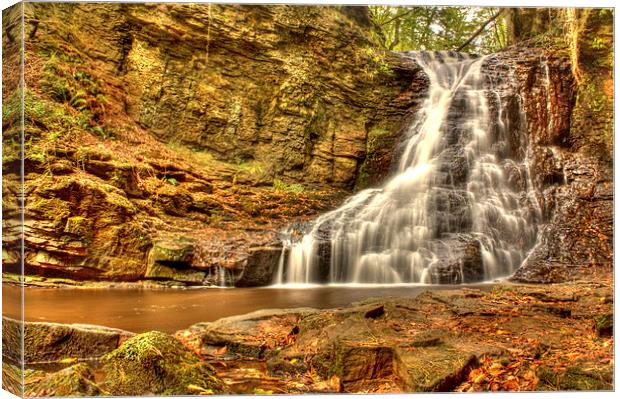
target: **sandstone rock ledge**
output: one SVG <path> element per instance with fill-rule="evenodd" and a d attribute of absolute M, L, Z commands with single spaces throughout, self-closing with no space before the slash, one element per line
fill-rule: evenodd
<path fill-rule="evenodd" d="M 35 364 L 26 364 L 26 394 L 31 396 L 52 395 L 144 394 L 267 393 L 345 392 L 352 393 L 377 392 L 584 390 L 609 390 L 613 388 L 613 300 L 611 275 L 597 278 L 544 286 L 500 284 L 488 290 L 464 289 L 423 293 L 415 298 L 373 298 L 342 308 L 326 310 L 309 309 L 265 310 L 194 325 L 170 335 L 154 332 L 135 335 L 94 361 L 67 360 L 64 352 L 58 348 L 55 367 L 43 370 Z M 5 357 L 4 378 L 6 389 L 14 388 L 19 371 L 10 357 Z M 42 339 L 53 349 L 58 345 L 53 341 Z M 92 329 L 94 335 L 100 334 L 100 329 Z M 36 323 L 27 323 L 31 331 Z M 42 336 L 49 328 L 40 329 Z"/>

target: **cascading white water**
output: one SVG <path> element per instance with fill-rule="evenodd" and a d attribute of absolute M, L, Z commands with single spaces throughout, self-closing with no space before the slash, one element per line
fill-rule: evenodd
<path fill-rule="evenodd" d="M 484 71 L 489 59 L 458 54 L 438 53 L 408 53 L 423 69 L 430 81 L 428 96 L 409 130 L 396 173 L 383 187 L 364 190 L 349 198 L 340 208 L 319 217 L 302 239 L 294 243 L 289 235 L 284 241 L 284 248 L 276 276 L 276 284 L 348 283 L 361 284 L 434 283 L 454 283 L 488 280 L 508 275 L 518 267 L 536 238 L 536 207 L 530 199 L 528 184 L 513 185 L 506 176 L 511 169 L 528 180 L 524 156 L 508 154 L 516 135 L 503 107 L 501 94 L 492 75 Z"/>

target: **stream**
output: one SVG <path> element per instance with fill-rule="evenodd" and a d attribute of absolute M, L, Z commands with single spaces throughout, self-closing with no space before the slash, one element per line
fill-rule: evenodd
<path fill-rule="evenodd" d="M 470 285 L 415 285 L 358 287 L 324 286 L 309 288 L 242 288 L 146 289 L 130 288 L 96 289 L 78 288 L 26 288 L 25 321 L 36 321 L 103 325 L 139 333 L 154 330 L 172 333 L 198 322 L 213 321 L 223 317 L 243 314 L 261 309 L 306 307 L 323 308 L 341 307 L 366 298 L 392 296 L 415 296 L 427 290 L 442 290 L 467 287 L 490 289 L 493 283 Z M 3 315 L 13 318 L 19 318 L 19 286 L 2 284 Z"/>

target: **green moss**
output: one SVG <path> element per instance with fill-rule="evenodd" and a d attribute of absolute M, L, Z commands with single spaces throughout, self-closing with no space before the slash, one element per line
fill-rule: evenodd
<path fill-rule="evenodd" d="M 368 187 L 372 183 L 371 178 L 372 170 L 379 161 L 378 151 L 382 146 L 384 138 L 388 137 L 390 133 L 389 130 L 381 126 L 375 126 L 368 131 L 366 142 L 366 154 L 364 160 L 358 170 L 355 186 L 355 190 L 360 190 Z"/>
<path fill-rule="evenodd" d="M 595 326 L 595 330 L 598 336 L 613 336 L 613 314 L 606 314 L 604 315 L 598 316 L 594 318 Z"/>
<path fill-rule="evenodd" d="M 273 183 L 273 188 L 278 191 L 283 191 L 295 193 L 299 193 L 303 191 L 304 189 L 303 185 L 299 184 L 288 184 L 279 179 L 275 179 Z"/>
<path fill-rule="evenodd" d="M 216 376 L 214 369 L 185 347 L 181 343 L 171 336 L 161 332 L 154 331 L 135 336 L 124 343 L 121 347 L 102 358 L 103 370 L 105 374 L 103 386 L 113 395 L 129 396 L 134 395 L 183 395 L 195 393 L 196 387 L 215 392 L 222 392 L 224 385 Z"/>
<path fill-rule="evenodd" d="M 544 366 L 539 367 L 537 371 L 537 376 L 540 380 L 537 388 L 541 390 L 564 391 L 586 390 L 590 391 L 605 390 L 609 390 L 613 389 L 613 373 L 609 370 L 598 370 L 577 365 L 568 368 L 565 372 L 555 372 L 548 367 Z"/>
<path fill-rule="evenodd" d="M 194 240 L 185 237 L 181 237 L 174 240 L 157 242 L 153 246 L 151 254 L 154 262 L 188 262 L 192 259 L 194 248 Z"/>
<path fill-rule="evenodd" d="M 74 125 L 106 139 L 111 137 L 110 132 L 101 122 L 107 102 L 107 98 L 101 91 L 99 80 L 82 68 L 82 61 L 79 57 L 65 54 L 60 52 L 52 52 L 50 53 L 41 53 L 45 60 L 39 84 L 43 93 L 57 106 L 61 104 L 66 107 L 74 109 L 78 113 L 73 118 Z"/>
<path fill-rule="evenodd" d="M 27 396 L 58 396 L 62 397 L 75 396 L 97 396 L 103 394 L 99 387 L 96 385 L 94 375 L 90 367 L 83 363 L 79 363 L 46 376 L 45 378 L 31 379 L 35 381 L 27 387 Z"/>
<path fill-rule="evenodd" d="M 54 221 L 56 225 L 60 225 L 64 219 L 69 217 L 71 214 L 71 204 L 58 198 L 47 198 L 35 197 L 27 201 L 25 210 L 27 214 L 31 212 L 36 214 L 45 219 L 52 220 Z"/>
<path fill-rule="evenodd" d="M 64 232 L 76 235 L 82 237 L 87 237 L 91 234 L 92 230 L 92 221 L 84 217 L 80 216 L 74 216 L 68 218 L 65 225 Z"/>
<path fill-rule="evenodd" d="M 365 54 L 369 57 L 371 66 L 367 72 L 369 76 L 373 78 L 379 75 L 390 77 L 394 77 L 395 73 L 392 68 L 387 61 L 386 58 L 385 52 L 376 49 L 371 47 L 366 47 L 364 50 Z"/>

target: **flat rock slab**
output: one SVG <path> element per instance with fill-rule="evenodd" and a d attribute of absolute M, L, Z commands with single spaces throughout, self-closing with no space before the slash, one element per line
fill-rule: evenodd
<path fill-rule="evenodd" d="M 478 364 L 478 358 L 485 352 L 481 350 L 475 351 L 444 345 L 420 348 L 410 351 L 398 351 L 394 364 L 395 373 L 398 377 L 402 389 L 406 392 L 443 392 L 450 391 L 464 379 L 472 368 Z"/>
<path fill-rule="evenodd" d="M 57 362 L 69 358 L 79 361 L 97 358 L 117 348 L 125 341 L 136 334 L 127 331 L 100 326 L 77 324 L 68 325 L 64 324 L 43 322 L 23 322 L 24 332 L 24 343 L 25 347 L 24 360 L 26 364 L 35 363 Z M 2 328 L 3 356 L 17 365 L 20 361 L 21 321 L 2 317 Z"/>
<path fill-rule="evenodd" d="M 174 335 L 187 346 L 205 355 L 226 353 L 232 355 L 250 357 L 261 357 L 264 351 L 280 348 L 286 345 L 287 341 L 298 332 L 298 324 L 301 318 L 317 313 L 319 310 L 308 308 L 284 310 L 280 309 L 262 310 L 239 316 L 234 316 L 220 319 L 214 322 L 197 323 L 184 330 L 179 331 Z"/>

